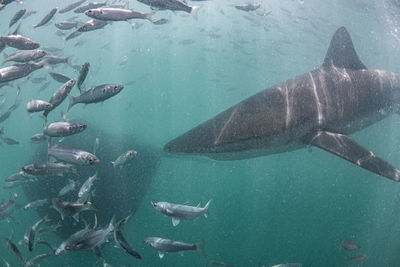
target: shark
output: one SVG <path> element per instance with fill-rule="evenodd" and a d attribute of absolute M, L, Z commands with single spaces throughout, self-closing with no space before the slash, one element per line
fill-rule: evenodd
<path fill-rule="evenodd" d="M 356 142 L 350 135 L 400 111 L 400 75 L 391 71 L 376 69 L 369 69 L 360 61 L 349 33 L 345 27 L 341 27 L 334 33 L 322 65 L 311 71 L 289 79 L 253 95 L 170 141 L 164 147 L 164 151 L 171 153 L 203 155 L 216 160 L 233 160 L 250 158 L 291 151 L 309 146 L 314 146 L 331 153 L 369 171 L 397 182 L 400 182 L 400 171 L 388 162 Z"/>

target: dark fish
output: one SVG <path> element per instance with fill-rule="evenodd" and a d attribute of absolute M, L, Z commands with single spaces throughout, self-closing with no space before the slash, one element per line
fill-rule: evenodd
<path fill-rule="evenodd" d="M 18 145 L 21 144 L 17 141 L 11 138 L 7 137 L 0 136 L 1 140 L 5 143 L 9 145 Z"/>
<path fill-rule="evenodd" d="M 62 220 L 64 220 L 64 218 L 68 216 L 73 218 L 75 221 L 79 222 L 79 213 L 83 211 L 89 210 L 93 210 L 94 208 L 91 202 L 81 203 L 75 203 L 71 202 L 63 201 L 59 198 L 53 198 L 52 201 L 53 206 L 52 207 L 58 211 L 60 215 Z"/>
<path fill-rule="evenodd" d="M 150 6 L 154 8 L 165 9 L 171 10 L 174 11 L 182 11 L 195 15 L 199 7 L 200 6 L 189 6 L 181 1 L 177 0 L 137 0 L 142 3 Z"/>
<path fill-rule="evenodd" d="M 368 258 L 367 255 L 363 254 L 359 254 L 361 255 L 357 255 L 352 257 L 348 257 L 347 260 L 348 261 L 363 261 Z"/>
<path fill-rule="evenodd" d="M 56 163 L 52 162 L 45 162 L 43 163 L 38 163 L 30 164 L 25 166 L 21 169 L 23 173 L 25 173 L 36 176 L 58 175 L 61 175 L 65 173 L 76 173 L 76 170 L 74 166 L 70 164 L 67 164 L 59 162 Z"/>
<path fill-rule="evenodd" d="M 15 200 L 18 196 L 17 194 L 14 194 L 10 199 L 6 201 L 0 202 L 0 220 L 5 218 L 10 217 L 13 212 L 15 208 L 16 203 Z"/>
<path fill-rule="evenodd" d="M 43 57 L 47 54 L 47 51 L 38 49 L 37 50 L 33 50 L 21 51 L 17 52 L 14 54 L 6 57 L 5 62 L 4 60 L 3 64 L 7 62 L 12 61 L 20 63 L 25 63 L 31 61 L 37 60 Z"/>
<path fill-rule="evenodd" d="M 28 17 L 37 13 L 37 11 L 28 11 L 25 16 L 24 19 L 28 18 Z"/>
<path fill-rule="evenodd" d="M 81 87 L 86 78 L 89 71 L 90 64 L 89 62 L 85 62 L 82 66 L 79 72 L 79 76 L 77 82 L 78 89 L 80 90 L 81 94 L 83 93 Z"/>
<path fill-rule="evenodd" d="M 71 79 L 60 87 L 53 95 L 49 101 L 53 106 L 54 107 L 50 110 L 45 111 L 43 114 L 44 117 L 48 117 L 47 116 L 51 110 L 55 109 L 57 106 L 61 104 L 70 92 L 74 86 L 76 82 L 75 79 Z"/>
<path fill-rule="evenodd" d="M 75 148 L 67 146 L 63 146 L 55 145 L 49 148 L 48 149 L 48 155 L 60 161 L 78 165 L 87 166 L 97 164 L 100 160 L 94 155 L 88 152 Z"/>
<path fill-rule="evenodd" d="M 217 266 L 230 267 L 234 267 L 234 265 L 227 263 L 219 261 L 214 261 L 212 260 L 208 262 L 206 266 L 208 267 L 209 266 L 213 266 L 213 265 Z"/>
<path fill-rule="evenodd" d="M 60 14 L 62 14 L 72 10 L 76 8 L 85 2 L 87 0 L 81 0 L 77 1 L 68 5 L 59 11 Z"/>
<path fill-rule="evenodd" d="M 236 8 L 243 11 L 252 11 L 256 10 L 261 7 L 261 4 L 256 4 L 246 3 L 248 4 L 244 4 L 236 5 L 235 8 Z"/>
<path fill-rule="evenodd" d="M 95 30 L 100 29 L 107 25 L 109 23 L 106 21 L 99 20 L 93 19 L 91 20 L 90 20 L 85 23 L 76 30 L 79 32 L 86 32 Z"/>
<path fill-rule="evenodd" d="M 13 105 L 9 107 L 7 111 L 1 114 L 0 115 L 0 123 L 1 123 L 8 119 L 12 112 L 19 106 L 19 103 L 16 99 L 16 101 Z"/>
<path fill-rule="evenodd" d="M 87 126 L 84 124 L 82 124 L 74 122 L 64 121 L 60 121 L 62 122 L 54 122 L 45 126 L 43 129 L 43 133 L 48 136 L 51 137 L 62 137 L 71 135 L 79 133 L 85 130 Z"/>
<path fill-rule="evenodd" d="M 9 27 L 12 27 L 14 24 L 18 22 L 18 20 L 22 18 L 26 12 L 26 9 L 24 8 L 16 12 L 14 16 L 12 18 L 9 23 Z"/>
<path fill-rule="evenodd" d="M 69 30 L 73 28 L 77 27 L 78 23 L 77 21 L 60 21 L 62 22 L 55 23 L 55 25 L 58 29 L 63 30 Z"/>
<path fill-rule="evenodd" d="M 80 103 L 85 103 L 85 104 L 102 102 L 111 97 L 119 93 L 124 87 L 123 85 L 115 84 L 105 84 L 98 86 L 94 87 L 80 95 L 81 96 L 74 97 L 70 95 L 69 94 L 70 102 L 68 108 L 69 111 L 75 104 Z"/>
<path fill-rule="evenodd" d="M 81 32 L 77 30 L 74 31 L 68 35 L 65 39 L 67 41 L 73 39 L 77 37 L 81 34 Z"/>
<path fill-rule="evenodd" d="M 154 20 L 152 22 L 153 24 L 158 25 L 166 24 L 169 20 L 164 18 L 160 18 L 162 19 Z"/>
<path fill-rule="evenodd" d="M 31 50 L 36 49 L 40 47 L 39 43 L 27 37 L 17 34 L 12 34 L 10 35 L 4 36 L 0 36 L 0 43 L 5 43 L 5 45 L 21 50 Z"/>
<path fill-rule="evenodd" d="M 53 254 L 49 253 L 45 253 L 47 254 L 40 254 L 35 256 L 28 260 L 24 263 L 23 267 L 40 266 L 39 263 L 40 262 L 44 259 L 51 256 Z"/>
<path fill-rule="evenodd" d="M 70 80 L 72 79 L 63 74 L 56 72 L 50 72 L 49 75 L 56 81 L 61 83 L 65 83 Z"/>
<path fill-rule="evenodd" d="M 33 26 L 33 28 L 36 28 L 44 25 L 48 23 L 53 17 L 57 11 L 57 8 L 53 8 L 39 23 Z"/>
<path fill-rule="evenodd" d="M 107 3 L 107 1 L 101 3 L 99 2 L 95 2 L 89 3 L 86 5 L 80 7 L 74 10 L 75 13 L 83 13 L 88 10 L 91 9 L 99 8 L 106 5 Z"/>
<path fill-rule="evenodd" d="M 41 83 L 46 80 L 46 77 L 36 77 L 29 80 L 31 81 L 31 82 L 37 84 Z M 29 77 L 27 78 L 29 79 Z"/>
<path fill-rule="evenodd" d="M 43 67 L 43 64 L 39 63 L 25 63 L 23 64 L 16 64 L 11 66 L 5 67 L 0 69 L 0 82 L 5 82 L 14 80 L 25 77 L 26 76 L 30 74 L 30 73 Z"/>
<path fill-rule="evenodd" d="M 8 244 L 8 246 L 14 253 L 19 259 L 23 264 L 25 261 L 22 255 L 22 254 L 16 245 L 13 243 L 12 239 L 13 233 L 10 238 L 5 237 L 6 240 Z"/>
<path fill-rule="evenodd" d="M 50 83 L 49 81 L 44 84 L 39 88 L 39 92 L 40 92 L 49 87 Z"/>
<path fill-rule="evenodd" d="M 344 239 L 341 243 L 341 247 L 346 250 L 349 251 L 357 250 L 361 248 L 360 247 L 359 245 L 355 243 L 356 242 L 350 239 Z"/>
<path fill-rule="evenodd" d="M 114 233 L 114 239 L 117 244 L 127 253 L 138 259 L 141 259 L 142 257 L 138 252 L 131 247 L 131 246 L 126 240 L 122 234 L 121 227 L 122 224 L 125 224 L 129 217 L 127 217 L 119 222 L 115 228 Z"/>
<path fill-rule="evenodd" d="M 36 235 L 37 230 L 41 223 L 48 221 L 48 217 L 46 216 L 38 221 L 31 227 L 29 229 L 26 236 L 27 246 L 29 251 L 32 251 L 35 245 L 35 241 Z"/>
<path fill-rule="evenodd" d="M 85 12 L 86 15 L 94 19 L 109 21 L 126 21 L 132 19 L 150 19 L 151 13 L 142 13 L 134 11 L 129 9 L 117 8 L 99 8 L 97 9 L 90 9 L 86 11 Z"/>

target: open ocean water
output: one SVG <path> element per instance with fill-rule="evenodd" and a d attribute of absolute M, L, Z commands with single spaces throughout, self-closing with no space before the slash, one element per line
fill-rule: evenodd
<path fill-rule="evenodd" d="M 163 152 L 163 147 L 167 142 L 253 94 L 280 82 L 318 67 L 322 64 L 332 36 L 339 26 L 345 26 L 349 32 L 361 61 L 368 67 L 400 72 L 400 2 L 393 0 L 372 1 L 262 0 L 248 3 L 261 4 L 259 9 L 248 12 L 236 9 L 239 0 L 188 1 L 188 6 L 200 5 L 196 17 L 181 11 L 153 10 L 138 1 L 107 1 L 116 4 L 129 3 L 129 8 L 139 12 L 154 12 L 152 19 L 168 19 L 167 24 L 157 25 L 145 20 L 114 22 L 99 30 L 84 33 L 69 41 L 57 35 L 54 23 L 72 18 L 82 24 L 91 18 L 71 11 L 63 14 L 56 13 L 48 25 L 32 29 L 53 7 L 65 7 L 71 0 L 27 0 L 22 3 L 13 2 L 0 11 L 0 33 L 3 37 L 15 29 L 18 23 L 9 29 L 8 24 L 13 15 L 22 8 L 38 12 L 21 20 L 20 33 L 40 43 L 41 47 L 55 47 L 61 49 L 60 56 L 69 57 L 70 65 L 62 64 L 38 70 L 0 89 L 4 105 L 0 105 L 0 114 L 14 103 L 18 85 L 21 89 L 20 105 L 0 126 L 8 137 L 19 141 L 20 145 L 9 145 L 0 141 L 0 185 L 5 183 L 4 178 L 18 171 L 27 164 L 46 161 L 47 142 L 31 143 L 30 136 L 41 131 L 46 122 L 37 113 L 30 116 L 24 107 L 32 98 L 48 100 L 61 85 L 47 74 L 52 70 L 77 79 L 79 70 L 72 67 L 90 61 L 90 69 L 84 85 L 85 90 L 104 83 L 117 83 L 126 86 L 119 94 L 98 104 L 76 105 L 66 115 L 68 119 L 87 123 L 87 131 L 69 137 L 53 139 L 53 143 L 71 145 L 92 152 L 97 137 L 99 165 L 78 168 L 77 187 L 63 199 L 73 201 L 82 183 L 98 169 L 100 179 L 94 183 L 94 211 L 85 211 L 80 214 L 92 226 L 95 212 L 99 219 L 99 227 L 105 227 L 114 213 L 120 219 L 132 213 L 132 217 L 122 230 L 124 236 L 143 258 L 136 259 L 117 247 L 111 234 L 101 248 L 103 259 L 112 266 L 206 266 L 209 261 L 225 262 L 235 266 L 271 266 L 287 262 L 300 263 L 305 267 L 356 266 L 392 267 L 400 266 L 400 189 L 399 184 L 358 167 L 338 157 L 314 147 L 260 157 L 233 161 L 217 161 L 201 156 L 177 156 Z M 25 231 L 47 213 L 51 219 L 50 224 L 55 224 L 62 219 L 54 208 L 22 209 L 27 203 L 40 198 L 52 199 L 69 180 L 64 177 L 49 177 L 18 187 L 0 190 L 0 200 L 7 200 L 17 192 L 16 207 L 11 217 L 0 220 L 0 256 L 12 266 L 22 266 L 21 261 L 9 250 L 5 238 L 14 233 L 13 240 L 25 259 L 50 251 L 47 247 L 37 244 L 32 253 L 27 250 L 24 240 Z M 400 116 L 393 115 L 351 136 L 362 145 L 396 166 L 400 166 Z M 174 228 L 170 218 L 160 213 L 151 205 L 151 201 L 165 201 L 202 207 L 211 199 L 208 218 L 202 216 L 192 221 L 182 221 Z M 163 258 L 142 240 L 150 235 L 192 243 L 201 242 L 204 252 L 167 253 Z M 68 251 L 58 256 L 51 256 L 40 262 L 40 266 L 93 266 L 99 258 L 90 250 L 84 251 Z M 58 231 L 38 236 L 57 247 L 71 234 L 84 228 L 83 219 L 78 223 L 68 216 Z M 127 169 L 113 168 L 110 162 L 129 149 L 138 151 L 137 157 Z M 60 110 L 67 111 L 69 98 L 48 115 L 49 122 L 62 120 Z M 343 239 L 352 239 L 361 247 L 355 251 L 346 251 L 340 246 Z M 368 257 L 362 261 L 347 261 L 349 257 L 362 254 Z M 13 54 L 17 49 L 7 47 L 1 55 Z M 79 91 L 74 87 L 70 94 L 77 96 Z"/>

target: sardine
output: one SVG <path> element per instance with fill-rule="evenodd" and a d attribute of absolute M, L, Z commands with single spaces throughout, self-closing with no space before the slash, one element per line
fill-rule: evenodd
<path fill-rule="evenodd" d="M 50 110 L 54 107 L 53 106 L 51 103 L 41 100 L 34 99 L 28 102 L 26 107 L 28 112 L 31 113 L 35 112 L 39 112 L 43 111 Z"/>
<path fill-rule="evenodd" d="M 75 79 L 71 79 L 60 87 L 53 95 L 49 101 L 53 106 L 54 107 L 50 110 L 46 110 L 43 114 L 44 118 L 45 116 L 46 118 L 50 111 L 57 107 L 59 105 L 60 105 L 70 92 L 74 86 L 76 82 Z"/>
<path fill-rule="evenodd" d="M 75 221 L 79 222 L 79 214 L 80 212 L 90 210 L 94 210 L 93 204 L 89 201 L 85 203 L 77 203 L 65 201 L 63 201 L 59 198 L 53 198 L 52 201 L 52 207 L 58 211 L 63 221 L 65 217 L 72 217 Z"/>
<path fill-rule="evenodd" d="M 151 204 L 160 212 L 167 216 L 172 217 L 172 222 L 173 226 L 177 226 L 179 224 L 180 220 L 192 220 L 203 214 L 206 218 L 207 217 L 207 213 L 211 200 L 209 200 L 203 208 L 200 207 L 200 203 L 197 207 L 178 204 L 175 204 L 167 202 L 156 202 L 152 201 Z"/>
<path fill-rule="evenodd" d="M 56 81 L 61 83 L 65 83 L 70 80 L 72 79 L 61 73 L 55 72 L 49 72 L 49 75 Z"/>
<path fill-rule="evenodd" d="M 33 142 L 39 142 L 47 140 L 47 137 L 42 133 L 37 133 L 30 137 L 30 140 Z"/>
<path fill-rule="evenodd" d="M 60 21 L 62 22 L 55 23 L 55 25 L 58 29 L 63 30 L 69 30 L 77 27 L 78 23 L 77 21 Z"/>
<path fill-rule="evenodd" d="M 97 157 L 92 154 L 88 152 L 71 147 L 67 146 L 63 146 L 55 145 L 48 149 L 48 155 L 53 157 L 58 160 L 73 164 L 80 165 L 92 165 L 96 164 L 100 161 Z"/>
<path fill-rule="evenodd" d="M 44 65 L 50 65 L 65 64 L 70 65 L 70 57 L 66 57 L 66 58 L 54 55 L 46 55 L 41 59 L 40 63 Z"/>
<path fill-rule="evenodd" d="M 59 121 L 61 122 L 56 122 L 46 125 L 43 129 L 43 133 L 48 136 L 51 137 L 61 137 L 68 136 L 79 133 L 85 130 L 88 127 L 84 124 L 82 124 L 74 122 L 64 121 Z"/>
<path fill-rule="evenodd" d="M 90 64 L 89 62 L 85 62 L 80 69 L 78 78 L 77 83 L 78 89 L 79 89 L 81 94 L 83 93 L 81 87 L 86 78 L 89 71 Z"/>
<path fill-rule="evenodd" d="M 132 19 L 145 19 L 150 20 L 152 13 L 142 13 L 134 11 L 129 9 L 117 8 L 100 8 L 96 9 L 90 9 L 86 11 L 85 12 L 86 15 L 94 19 L 109 21 L 126 21 Z"/>
<path fill-rule="evenodd" d="M 349 251 L 357 250 L 360 249 L 360 246 L 354 241 L 350 239 L 344 239 L 341 243 L 341 247 L 346 250 Z"/>
<path fill-rule="evenodd" d="M 256 10 L 261 7 L 261 4 L 257 4 L 248 3 L 244 4 L 236 5 L 235 8 L 243 11 L 252 11 Z"/>
<path fill-rule="evenodd" d="M 85 0 L 80 0 L 75 2 L 74 2 L 68 5 L 60 10 L 59 13 L 62 14 L 72 10 L 76 8 L 85 2 L 87 1 Z"/>
<path fill-rule="evenodd" d="M 12 240 L 13 233 L 10 238 L 5 237 L 6 240 L 9 248 L 11 249 L 21 262 L 24 263 L 25 261 L 22 255 L 22 254 L 18 248 L 14 243 Z"/>
<path fill-rule="evenodd" d="M 86 201 L 93 185 L 94 181 L 98 180 L 99 179 L 97 171 L 93 176 L 91 176 L 84 182 L 79 191 L 78 194 L 79 200 L 77 201 L 81 203 Z"/>
<path fill-rule="evenodd" d="M 20 51 L 12 55 L 6 57 L 5 61 L 2 62 L 4 63 L 12 61 L 20 63 L 25 63 L 31 61 L 37 60 L 47 55 L 47 51 L 38 49 L 34 50 Z"/>
<path fill-rule="evenodd" d="M 27 37 L 17 34 L 12 34 L 10 35 L 4 36 L 0 36 L 0 43 L 5 43 L 5 45 L 21 50 L 31 50 L 36 49 L 40 47 L 39 43 Z"/>
<path fill-rule="evenodd" d="M 189 6 L 181 1 L 179 0 L 137 0 L 140 2 L 154 8 L 162 9 L 166 9 L 174 11 L 183 11 L 189 13 L 193 15 L 196 15 L 197 9 L 198 11 L 199 6 Z"/>
<path fill-rule="evenodd" d="M 33 28 L 36 28 L 44 25 L 48 23 L 53 17 L 56 13 L 58 9 L 57 8 L 53 8 L 39 23 L 33 26 Z"/>
<path fill-rule="evenodd" d="M 78 8 L 74 10 L 74 13 L 83 13 L 88 10 L 91 9 L 99 8 L 106 5 L 107 3 L 107 1 L 103 2 L 92 2 Z"/>
<path fill-rule="evenodd" d="M 5 82 L 14 80 L 25 77 L 26 76 L 30 74 L 30 73 L 43 67 L 43 64 L 39 63 L 25 63 L 23 64 L 16 64 L 11 66 L 5 67 L 0 69 L 0 82 Z"/>
<path fill-rule="evenodd" d="M 143 257 L 134 249 L 133 249 L 131 245 L 127 242 L 122 233 L 121 228 L 122 224 L 125 224 L 127 220 L 129 217 L 120 221 L 116 226 L 114 232 L 114 239 L 117 244 L 127 253 L 138 259 L 140 259 Z"/>
<path fill-rule="evenodd" d="M 36 200 L 31 202 L 27 204 L 23 207 L 24 210 L 33 209 L 44 205 L 49 203 L 49 200 L 47 199 L 38 199 L 40 200 Z"/>
<path fill-rule="evenodd" d="M 76 182 L 74 180 L 68 179 L 69 182 L 59 191 L 58 196 L 63 196 L 70 192 L 74 190 L 76 186 Z"/>
<path fill-rule="evenodd" d="M 81 103 L 85 103 L 85 104 L 102 102 L 111 97 L 114 96 L 120 92 L 124 87 L 123 85 L 115 84 L 105 84 L 98 86 L 94 87 L 80 95 L 81 96 L 74 97 L 70 95 L 69 94 L 70 102 L 68 108 L 69 111 L 75 104 Z"/>
<path fill-rule="evenodd" d="M 76 173 L 76 168 L 72 165 L 70 164 L 49 162 L 45 162 L 43 163 L 36 163 L 28 165 L 22 167 L 22 172 L 25 173 L 36 176 L 58 175 L 61 175 L 65 173 Z"/>
<path fill-rule="evenodd" d="M 93 19 L 88 21 L 79 27 L 78 28 L 76 31 L 81 33 L 84 32 L 92 31 L 103 28 L 104 27 L 108 24 L 110 24 L 106 21 L 99 20 Z"/>
<path fill-rule="evenodd" d="M 46 222 L 44 221 L 49 221 L 48 217 L 46 215 L 45 217 L 36 222 L 32 227 L 31 226 L 27 232 L 27 247 L 29 251 L 32 251 L 35 245 L 35 241 L 36 235 L 37 230 L 41 223 Z"/>
<path fill-rule="evenodd" d="M 47 254 L 40 254 L 33 257 L 25 262 L 23 266 L 24 267 L 38 266 L 39 262 L 40 262 L 44 259 L 51 256 L 53 254 L 49 253 L 45 253 Z"/>
<path fill-rule="evenodd" d="M 127 162 L 133 159 L 137 154 L 138 153 L 134 150 L 129 150 L 118 157 L 115 161 L 111 161 L 112 164 L 114 168 L 117 167 L 122 168 L 125 164 Z"/>
<path fill-rule="evenodd" d="M 202 254 L 200 243 L 193 244 L 181 242 L 182 241 L 175 241 L 158 237 L 149 237 L 144 239 L 144 242 L 159 251 L 159 257 L 161 258 L 165 257 L 163 252 L 178 252 L 182 251 L 191 250 L 197 251 Z"/>
<path fill-rule="evenodd" d="M 26 12 L 26 9 L 24 8 L 22 9 L 21 9 L 15 13 L 15 14 L 11 19 L 9 23 L 9 26 L 10 28 L 22 18 Z"/>

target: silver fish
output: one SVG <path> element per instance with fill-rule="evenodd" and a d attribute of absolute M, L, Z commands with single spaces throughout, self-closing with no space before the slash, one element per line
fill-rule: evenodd
<path fill-rule="evenodd" d="M 79 238 L 85 234 L 90 231 L 90 230 L 87 224 L 86 227 L 83 229 L 73 234 L 68 238 L 60 244 L 60 246 L 56 249 L 55 254 L 57 256 L 66 251 L 67 246 L 71 243 L 73 243 Z"/>
<path fill-rule="evenodd" d="M 100 8 L 96 9 L 90 9 L 86 11 L 85 12 L 86 15 L 94 19 L 109 21 L 126 21 L 132 19 L 146 19 L 150 20 L 150 15 L 151 17 L 152 13 L 142 13 L 134 11 L 129 9 L 117 8 Z"/>
<path fill-rule="evenodd" d="M 51 103 L 41 100 L 34 99 L 29 102 L 28 102 L 26 107 L 28 112 L 31 113 L 35 112 L 39 112 L 43 111 L 50 110 L 54 107 L 53 106 Z"/>
<path fill-rule="evenodd" d="M 58 29 L 63 30 L 69 30 L 73 28 L 76 28 L 78 24 L 78 22 L 76 21 L 60 21 L 62 22 L 55 23 L 55 25 Z"/>
<path fill-rule="evenodd" d="M 118 157 L 115 161 L 111 161 L 112 164 L 114 168 L 117 167 L 122 168 L 125 164 L 128 161 L 133 159 L 137 154 L 138 153 L 134 150 L 129 150 Z"/>
<path fill-rule="evenodd" d="M 37 60 L 47 55 L 47 51 L 38 49 L 34 50 L 20 51 L 12 55 L 6 57 L 5 61 L 2 62 L 4 63 L 12 61 L 20 63 L 25 63 L 31 61 Z"/>
<path fill-rule="evenodd" d="M 31 202 L 27 204 L 23 207 L 24 210 L 33 209 L 44 205 L 49 203 L 49 200 L 47 199 L 38 199 L 40 200 L 36 200 Z"/>
<path fill-rule="evenodd" d="M 76 186 L 76 182 L 73 180 L 69 179 L 68 182 L 69 180 L 68 184 L 67 184 L 59 191 L 58 196 L 63 196 L 70 192 L 74 190 Z"/>
<path fill-rule="evenodd" d="M 37 133 L 30 137 L 30 140 L 33 142 L 39 142 L 44 141 L 48 138 L 42 133 Z"/>
<path fill-rule="evenodd" d="M 68 35 L 65 39 L 67 41 L 77 37 L 81 34 L 81 33 L 78 29 L 74 31 Z"/>
<path fill-rule="evenodd" d="M 252 11 L 256 10 L 261 7 L 261 4 L 257 4 L 247 3 L 248 4 L 244 4 L 236 5 L 235 8 L 243 11 Z"/>
<path fill-rule="evenodd" d="M 80 0 L 75 2 L 74 2 L 68 5 L 60 10 L 59 13 L 62 14 L 72 10 L 76 8 L 85 2 L 87 1 L 85 0 Z"/>
<path fill-rule="evenodd" d="M 75 79 L 71 79 L 60 87 L 53 95 L 49 101 L 53 106 L 54 107 L 50 110 L 46 110 L 43 114 L 44 117 L 48 117 L 47 116 L 51 110 L 55 108 L 59 105 L 60 105 L 70 92 L 74 86 L 76 82 Z"/>
<path fill-rule="evenodd" d="M 10 217 L 13 212 L 15 208 L 16 203 L 15 200 L 18 196 L 17 194 L 14 194 L 10 199 L 6 201 L 0 202 L 0 220 L 5 218 Z"/>
<path fill-rule="evenodd" d="M 81 87 L 86 78 L 89 71 L 90 64 L 89 62 L 85 62 L 80 69 L 78 78 L 77 83 L 78 89 L 80 90 L 81 94 L 83 93 Z"/>
<path fill-rule="evenodd" d="M 51 253 L 47 253 L 45 254 L 40 254 L 33 257 L 25 262 L 23 266 L 24 267 L 38 266 L 39 262 L 40 262 L 44 259 L 51 256 L 53 254 Z"/>
<path fill-rule="evenodd" d="M 69 94 L 70 102 L 68 108 L 69 111 L 75 104 L 81 103 L 85 103 L 85 104 L 102 102 L 111 97 L 114 96 L 120 92 L 124 87 L 123 85 L 115 84 L 105 84 L 98 86 L 94 87 L 80 95 L 81 96 L 74 97 L 70 95 Z"/>
<path fill-rule="evenodd" d="M 344 239 L 341 243 L 341 247 L 346 250 L 349 251 L 357 250 L 360 249 L 360 246 L 354 241 L 350 239 Z"/>
<path fill-rule="evenodd" d="M 89 3 L 86 5 L 80 7 L 74 10 L 74 13 L 83 13 L 88 10 L 91 9 L 99 8 L 106 5 L 107 3 L 107 1 L 103 2 L 95 2 Z"/>
<path fill-rule="evenodd" d="M 53 198 L 52 201 L 52 207 L 58 211 L 60 215 L 62 220 L 64 220 L 64 218 L 68 216 L 73 218 L 75 221 L 79 222 L 79 213 L 83 211 L 90 210 L 94 210 L 94 208 L 91 202 L 89 200 L 85 203 L 75 203 L 71 202 L 63 201 L 59 198 Z"/>
<path fill-rule="evenodd" d="M 82 33 L 80 32 L 85 32 L 92 31 L 103 28 L 104 27 L 108 24 L 110 24 L 106 21 L 99 20 L 93 19 L 88 21 L 79 27 L 78 28 L 76 31 Z"/>
<path fill-rule="evenodd" d="M 0 36 L 0 43 L 3 43 L 8 46 L 11 47 L 21 50 L 31 50 L 36 49 L 40 47 L 39 43 L 27 37 L 17 34 L 13 34 L 5 36 Z"/>
<path fill-rule="evenodd" d="M 16 64 L 11 66 L 5 67 L 0 69 L 0 82 L 5 82 L 14 80 L 25 77 L 26 76 L 30 74 L 30 73 L 43 67 L 43 64 L 39 63 L 26 63 L 24 64 Z"/>
<path fill-rule="evenodd" d="M 149 237 L 144 239 L 145 244 L 146 243 L 157 250 L 158 250 L 160 259 L 164 257 L 164 253 L 162 252 L 177 252 L 189 250 L 199 251 L 201 254 L 201 249 L 199 244 L 195 244 L 185 243 L 184 242 L 171 240 L 158 237 Z"/>
<path fill-rule="evenodd" d="M 109 235 L 113 230 L 114 232 L 114 222 L 115 218 L 113 217 L 110 222 L 108 226 L 104 228 L 96 230 L 92 229 L 88 231 L 83 233 L 82 235 L 78 235 L 65 245 L 65 250 L 70 251 L 87 250 L 91 249 L 95 249 L 99 250 L 100 245 L 105 242 L 106 242 L 108 234 Z"/>
<path fill-rule="evenodd" d="M 270 267 L 302 267 L 302 264 L 296 263 L 282 263 L 284 264 L 280 264 L 272 266 Z"/>
<path fill-rule="evenodd" d="M 61 83 L 65 83 L 70 80 L 72 79 L 61 73 L 55 72 L 50 72 L 49 75 L 56 81 Z"/>
<path fill-rule="evenodd" d="M 154 8 L 165 9 L 171 10 L 174 11 L 182 11 L 195 15 L 199 7 L 200 6 L 189 6 L 181 1 L 179 0 L 137 0 L 140 2 Z"/>
<path fill-rule="evenodd" d="M 209 200 L 203 208 L 200 207 L 200 203 L 197 207 L 178 204 L 175 204 L 167 202 L 156 202 L 152 201 L 151 204 L 160 212 L 167 216 L 172 217 L 172 222 L 175 227 L 179 224 L 180 220 L 192 220 L 203 214 L 206 218 L 207 217 L 207 213 L 211 200 Z"/>
<path fill-rule="evenodd" d="M 70 65 L 70 57 L 65 57 L 67 58 L 57 56 L 55 55 L 45 55 L 40 62 L 41 63 L 45 65 L 50 65 L 65 64 Z"/>
<path fill-rule="evenodd" d="M 48 154 L 58 160 L 73 164 L 82 165 L 92 165 L 96 164 L 100 161 L 97 157 L 92 154 L 91 153 L 74 148 L 73 147 L 65 146 L 54 145 L 48 149 Z"/>
<path fill-rule="evenodd" d="M 26 239 L 27 247 L 29 251 L 32 251 L 35 245 L 35 239 L 37 230 L 41 223 L 42 223 L 49 220 L 47 216 L 45 216 L 45 217 L 36 222 L 32 227 L 31 226 L 27 232 Z"/>
<path fill-rule="evenodd" d="M 11 28 L 14 24 L 18 22 L 18 20 L 22 18 L 26 12 L 26 9 L 24 8 L 16 12 L 14 16 L 11 19 L 9 23 L 9 27 Z"/>
<path fill-rule="evenodd" d="M 60 121 L 62 122 L 56 122 L 46 125 L 43 129 L 43 133 L 48 136 L 51 137 L 61 137 L 68 136 L 79 133 L 85 130 L 87 126 L 84 124 L 82 124 L 74 122 L 64 121 Z"/>
<path fill-rule="evenodd" d="M 33 28 L 36 28 L 44 25 L 48 23 L 54 16 L 58 9 L 57 8 L 53 8 L 40 22 L 33 26 Z"/>
<path fill-rule="evenodd" d="M 84 182 L 79 191 L 78 194 L 79 199 L 78 202 L 86 202 L 87 199 L 93 185 L 94 181 L 98 180 L 99 179 L 97 171 L 93 176 L 91 176 Z"/>
<path fill-rule="evenodd" d="M 13 188 L 24 185 L 31 182 L 33 182 L 36 180 L 25 179 L 27 180 L 18 180 L 6 182 L 3 184 L 2 188 L 5 189 Z M 1 213 L 0 216 L 1 218 Z"/>
<path fill-rule="evenodd" d="M 42 163 L 36 163 L 24 166 L 22 169 L 23 174 L 27 174 L 37 176 L 59 175 L 61 175 L 65 173 L 76 173 L 76 169 L 73 165 L 57 162 L 59 163 L 49 162 L 46 162 Z"/>

